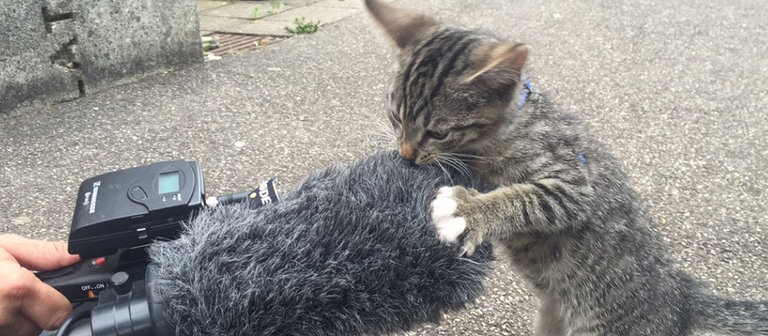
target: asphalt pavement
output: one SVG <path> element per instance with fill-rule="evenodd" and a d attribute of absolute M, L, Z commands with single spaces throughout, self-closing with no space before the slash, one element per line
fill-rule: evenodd
<path fill-rule="evenodd" d="M 616 1 L 402 0 L 395 4 L 422 10 L 448 22 L 485 29 L 532 46 L 529 77 L 536 89 L 549 92 L 564 108 L 579 114 L 625 165 L 633 183 L 651 207 L 659 230 L 677 263 L 720 294 L 768 301 L 768 55 L 768 6 L 759 0 L 667 1 Z M 245 190 L 272 176 L 281 177 L 278 187 L 286 190 L 310 172 L 336 162 L 350 161 L 383 147 L 395 148 L 386 135 L 384 111 L 387 84 L 396 58 L 384 39 L 362 12 L 323 27 L 313 35 L 297 37 L 244 54 L 161 75 L 54 106 L 22 109 L 0 117 L 0 231 L 47 239 L 65 239 L 80 180 L 114 169 L 173 159 L 198 160 L 203 166 L 210 195 Z M 500 261 L 483 297 L 468 310 L 447 315 L 441 326 L 426 326 L 407 335 L 529 335 L 536 301 L 507 265 Z"/>

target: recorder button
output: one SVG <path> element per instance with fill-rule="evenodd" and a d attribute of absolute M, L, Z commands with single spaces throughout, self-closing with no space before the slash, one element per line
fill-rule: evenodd
<path fill-rule="evenodd" d="M 142 201 L 147 199 L 147 195 L 145 191 L 140 187 L 138 186 L 134 186 L 130 191 L 130 195 L 133 199 L 137 200 Z"/>
<path fill-rule="evenodd" d="M 91 267 L 98 267 L 103 266 L 106 262 L 107 261 L 105 257 L 100 257 L 93 259 L 91 262 Z"/>

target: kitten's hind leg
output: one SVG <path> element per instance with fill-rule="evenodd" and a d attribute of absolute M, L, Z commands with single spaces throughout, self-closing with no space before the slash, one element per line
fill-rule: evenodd
<path fill-rule="evenodd" d="M 542 298 L 540 306 L 534 324 L 534 336 L 565 336 L 564 323 L 561 315 L 561 311 L 559 305 L 555 300 L 548 298 Z"/>

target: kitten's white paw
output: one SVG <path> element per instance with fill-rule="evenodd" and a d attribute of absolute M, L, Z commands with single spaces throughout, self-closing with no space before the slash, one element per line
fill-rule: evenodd
<path fill-rule="evenodd" d="M 439 187 L 437 194 L 437 198 L 439 198 L 452 197 L 453 193 L 453 188 L 451 187 L 445 186 L 440 188 Z"/>
<path fill-rule="evenodd" d="M 458 237 L 463 233 L 466 228 L 466 220 L 462 217 L 457 217 L 435 223 L 437 229 L 438 235 L 438 239 L 443 242 L 453 242 L 457 241 Z"/>
<path fill-rule="evenodd" d="M 443 242 L 455 242 L 461 234 L 466 228 L 466 220 L 462 217 L 456 217 L 455 213 L 457 209 L 457 202 L 453 197 L 453 191 L 451 187 L 443 187 L 439 189 L 436 197 L 431 204 L 431 216 L 437 230 L 439 240 Z"/>
<path fill-rule="evenodd" d="M 439 223 L 441 220 L 453 218 L 456 211 L 458 203 L 453 197 L 453 192 L 451 187 L 441 187 L 438 191 L 436 197 L 432 202 L 431 207 L 431 215 L 434 223 Z"/>

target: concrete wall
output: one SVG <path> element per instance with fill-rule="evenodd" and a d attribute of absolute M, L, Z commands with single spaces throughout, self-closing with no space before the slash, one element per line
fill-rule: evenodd
<path fill-rule="evenodd" d="M 189 0 L 0 0 L 0 113 L 7 112 L 21 106 L 57 102 L 73 99 L 116 85 L 132 81 L 157 72 L 182 68 L 202 61 L 196 3 Z"/>

